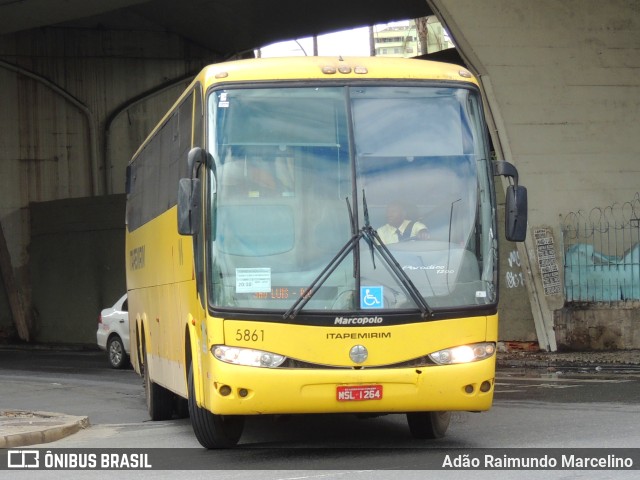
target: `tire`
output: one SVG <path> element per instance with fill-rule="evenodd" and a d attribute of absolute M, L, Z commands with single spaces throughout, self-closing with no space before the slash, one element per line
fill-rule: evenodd
<path fill-rule="evenodd" d="M 451 417 L 451 412 L 447 411 L 440 411 L 436 412 L 412 412 L 406 414 L 410 431 L 413 437 L 419 439 L 436 439 L 444 437 L 449 426 Z"/>
<path fill-rule="evenodd" d="M 226 416 L 214 414 L 205 409 L 198 406 L 196 402 L 193 375 L 193 368 L 190 364 L 188 378 L 188 388 L 189 392 L 188 405 L 191 422 L 196 438 L 202 446 L 208 449 L 217 449 L 234 447 L 238 442 L 241 436 L 244 426 L 244 416 Z"/>
<path fill-rule="evenodd" d="M 110 366 L 115 369 L 121 369 L 126 367 L 129 363 L 129 358 L 125 350 L 124 345 L 120 337 L 116 335 L 110 337 L 107 344 L 107 355 Z"/>
<path fill-rule="evenodd" d="M 172 418 L 173 414 L 173 406 L 174 394 L 165 388 L 153 382 L 150 378 L 146 352 L 146 349 L 143 354 L 144 360 L 144 383 L 147 407 L 151 420 L 156 421 L 168 420 Z"/>

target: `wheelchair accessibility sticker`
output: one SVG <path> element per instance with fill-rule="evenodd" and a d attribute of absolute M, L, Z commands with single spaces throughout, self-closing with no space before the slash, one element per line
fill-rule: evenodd
<path fill-rule="evenodd" d="M 370 309 L 383 308 L 383 287 L 381 286 L 373 287 L 375 286 L 362 286 L 360 294 L 360 307 L 364 309 Z"/>

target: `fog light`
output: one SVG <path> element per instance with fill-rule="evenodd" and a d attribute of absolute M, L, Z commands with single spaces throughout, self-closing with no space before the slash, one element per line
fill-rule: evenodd
<path fill-rule="evenodd" d="M 465 392 L 468 394 L 472 394 L 474 390 L 474 387 L 472 385 L 469 385 L 465 386 Z"/>
<path fill-rule="evenodd" d="M 248 390 L 244 388 L 240 388 L 238 392 L 238 395 L 243 398 L 247 396 L 248 394 Z"/>
<path fill-rule="evenodd" d="M 488 381 L 483 381 L 480 387 L 480 391 L 485 393 L 489 391 L 491 388 L 491 383 Z"/>
<path fill-rule="evenodd" d="M 227 396 L 231 393 L 232 389 L 227 385 L 222 385 L 224 386 L 220 387 L 219 392 L 222 396 Z"/>

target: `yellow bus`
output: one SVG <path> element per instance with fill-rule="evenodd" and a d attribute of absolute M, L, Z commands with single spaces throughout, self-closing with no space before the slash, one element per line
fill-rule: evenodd
<path fill-rule="evenodd" d="M 519 184 L 516 169 L 508 162 L 492 162 L 478 83 L 472 75 L 460 66 L 411 59 L 306 57 L 301 58 L 241 60 L 204 67 L 135 154 L 127 169 L 127 284 L 134 370 L 144 376 L 148 410 L 153 421 L 189 414 L 197 440 L 206 448 L 227 448 L 238 443 L 248 415 L 333 413 L 406 414 L 409 430 L 415 438 L 438 438 L 446 433 L 451 411 L 484 411 L 492 406 L 497 335 L 498 247 L 494 175 L 508 175 L 505 233 L 508 239 L 521 242 L 526 234 L 526 189 Z"/>

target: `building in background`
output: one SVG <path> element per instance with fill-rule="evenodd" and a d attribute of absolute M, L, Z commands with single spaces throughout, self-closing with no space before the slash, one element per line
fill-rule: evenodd
<path fill-rule="evenodd" d="M 374 26 L 374 38 L 375 52 L 376 56 L 393 57 L 412 57 L 420 54 L 420 44 L 418 40 L 416 25 L 412 20 L 408 25 L 387 27 L 382 30 L 376 30 Z"/>
<path fill-rule="evenodd" d="M 414 57 L 455 47 L 446 31 L 435 16 L 430 16 L 409 20 L 341 31 L 314 37 L 309 37 L 275 43 L 255 50 L 256 57 L 303 56 L 319 55 L 366 56 L 373 55 L 391 57 Z"/>
<path fill-rule="evenodd" d="M 375 55 L 389 57 L 412 57 L 439 51 L 455 47 L 446 31 L 434 15 L 413 20 L 386 25 L 373 27 L 373 38 Z"/>

